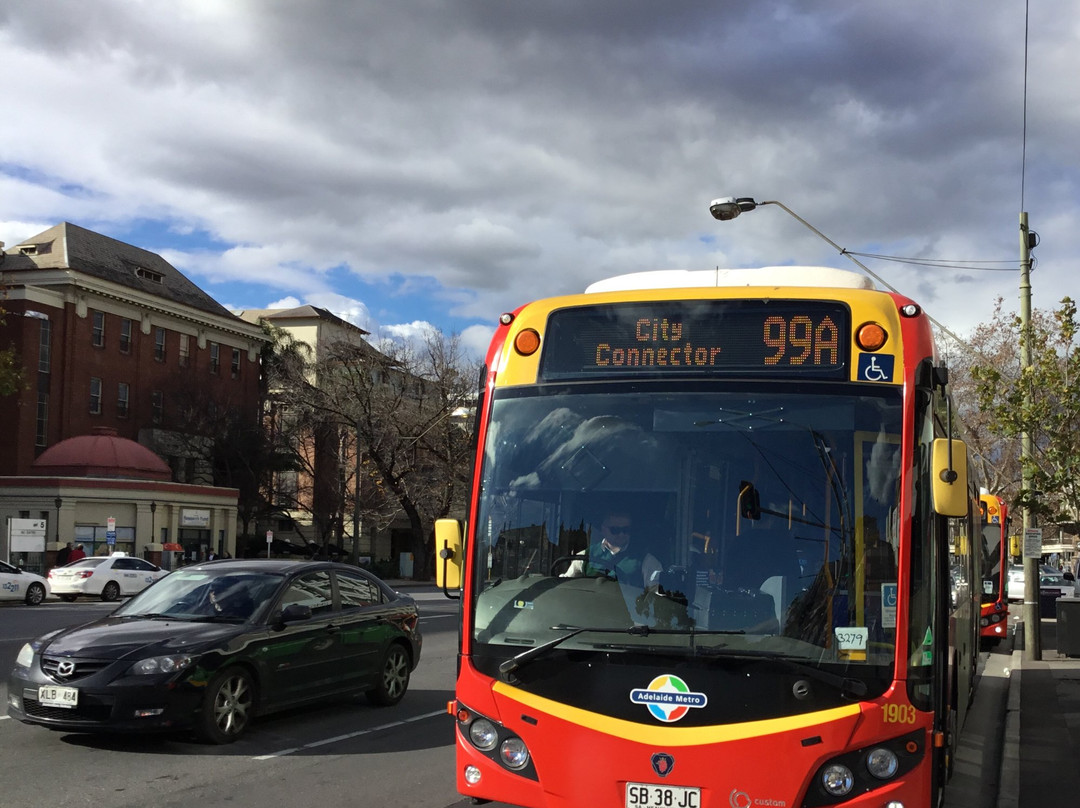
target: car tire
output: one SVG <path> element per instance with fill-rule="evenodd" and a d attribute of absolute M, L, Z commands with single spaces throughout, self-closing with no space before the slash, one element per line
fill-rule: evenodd
<path fill-rule="evenodd" d="M 411 667 L 409 655 L 406 649 L 400 643 L 392 643 L 385 653 L 380 670 L 377 686 L 366 692 L 369 701 L 379 706 L 392 706 L 401 701 L 407 691 L 410 679 Z"/>
<path fill-rule="evenodd" d="M 28 586 L 25 597 L 25 603 L 28 605 L 38 605 L 44 601 L 46 594 L 45 588 L 42 584 L 34 582 Z"/>
<path fill-rule="evenodd" d="M 120 585 L 114 581 L 110 581 L 104 585 L 101 595 L 101 599 L 106 602 L 112 602 L 117 600 L 120 595 Z"/>
<path fill-rule="evenodd" d="M 64 594 L 59 596 L 61 600 L 65 602 L 70 603 L 75 601 L 77 597 L 76 595 L 68 594 Z"/>
<path fill-rule="evenodd" d="M 244 733 L 254 714 L 255 700 L 255 687 L 252 677 L 244 668 L 233 666 L 220 671 L 207 686 L 198 720 L 197 733 L 204 741 L 220 745 L 234 742 Z"/>

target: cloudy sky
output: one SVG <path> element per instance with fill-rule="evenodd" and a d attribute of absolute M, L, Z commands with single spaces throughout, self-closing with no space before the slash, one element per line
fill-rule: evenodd
<path fill-rule="evenodd" d="M 1080 289 L 1080 9 L 1075 3 L 1034 3 L 1030 13 L 1025 142 L 1025 0 L 728 2 L 534 0 L 347 0 L 36 0 L 0 4 L 4 123 L 0 131 L 0 238 L 10 246 L 64 220 L 160 253 L 225 305 L 239 309 L 315 303 L 381 335 L 408 334 L 427 324 L 463 335 L 479 354 L 499 314 L 535 297 L 581 291 L 589 281 L 647 269 L 809 264 L 853 266 L 779 207 L 765 207 L 724 224 L 710 218 L 708 201 L 727 194 L 781 201 L 847 250 L 947 264 L 943 267 L 862 258 L 871 269 L 960 335 L 989 318 L 996 297 L 1017 308 L 1019 212 L 1025 209 L 1042 240 L 1032 278 L 1035 307 L 1047 308 Z"/>

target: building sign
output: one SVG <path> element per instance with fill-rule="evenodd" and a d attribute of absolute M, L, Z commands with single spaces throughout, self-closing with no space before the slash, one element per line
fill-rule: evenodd
<path fill-rule="evenodd" d="M 9 544 L 10 552 L 17 553 L 45 553 L 46 532 L 47 524 L 45 520 L 11 518 L 9 522 Z"/>
<path fill-rule="evenodd" d="M 210 509 L 189 509 L 185 508 L 180 510 L 180 527 L 207 528 L 210 526 Z"/>

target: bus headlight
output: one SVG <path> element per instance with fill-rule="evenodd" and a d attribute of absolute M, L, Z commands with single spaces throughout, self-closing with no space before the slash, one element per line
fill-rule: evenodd
<path fill-rule="evenodd" d="M 529 752 L 523 740 L 517 737 L 511 737 L 504 741 L 500 748 L 500 754 L 503 762 L 508 768 L 515 769 L 520 769 L 526 766 L 529 760 Z"/>
<path fill-rule="evenodd" d="M 879 747 L 872 750 L 868 755 L 866 761 L 866 766 L 871 775 L 879 779 L 884 780 L 893 778 L 897 773 L 899 764 L 896 754 L 887 748 Z"/>
<path fill-rule="evenodd" d="M 485 718 L 478 718 L 470 724 L 468 732 L 471 742 L 479 749 L 483 751 L 490 751 L 494 749 L 498 742 L 498 733 L 493 723 Z"/>
<path fill-rule="evenodd" d="M 826 792 L 833 796 L 844 796 L 850 793 L 854 784 L 854 778 L 852 772 L 848 767 L 841 764 L 831 764 L 824 769 L 821 776 L 822 785 Z"/>

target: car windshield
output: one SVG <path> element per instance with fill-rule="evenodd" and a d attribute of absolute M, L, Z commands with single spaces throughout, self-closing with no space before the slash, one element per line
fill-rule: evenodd
<path fill-rule="evenodd" d="M 176 571 L 155 583 L 113 613 L 118 617 L 167 617 L 175 619 L 210 619 L 245 620 L 255 616 L 272 596 L 282 581 L 282 575 L 256 571 L 217 571 L 192 569 Z"/>
<path fill-rule="evenodd" d="M 495 655 L 554 642 L 560 652 L 581 648 L 626 653 L 746 651 L 809 660 L 881 666 L 892 664 L 895 643 L 901 414 L 900 398 L 890 390 L 859 395 L 830 394 L 730 393 L 701 386 L 639 385 L 616 391 L 607 386 L 509 392 L 494 402 L 483 471 L 477 536 L 480 559 L 475 608 L 475 639 Z"/>

